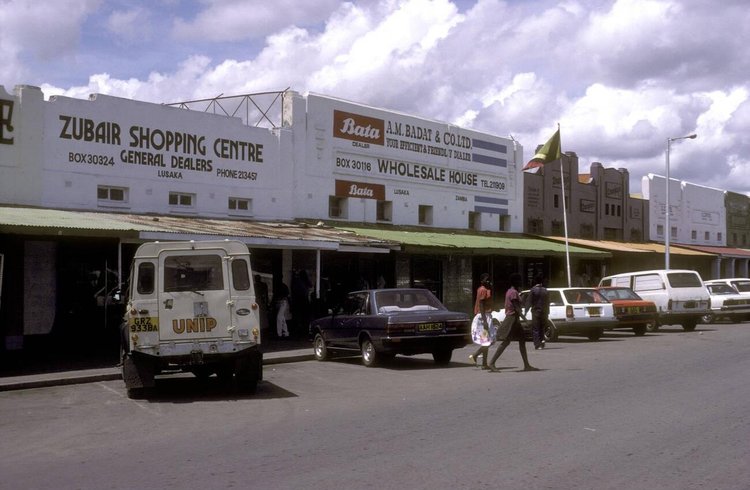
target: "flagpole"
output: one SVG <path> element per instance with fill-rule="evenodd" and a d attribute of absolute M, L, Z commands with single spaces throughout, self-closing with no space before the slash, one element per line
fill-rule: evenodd
<path fill-rule="evenodd" d="M 564 179 L 563 156 L 564 156 L 561 151 L 560 161 L 561 179 L 562 195 L 563 219 L 564 225 L 565 247 L 567 274 L 567 279 L 568 287 L 572 287 L 571 280 L 571 275 L 570 258 L 568 234 L 566 204 L 565 183 Z M 558 122 L 558 134 L 560 134 L 560 126 Z M 561 137 L 560 140 L 559 147 L 562 148 L 561 141 Z"/>

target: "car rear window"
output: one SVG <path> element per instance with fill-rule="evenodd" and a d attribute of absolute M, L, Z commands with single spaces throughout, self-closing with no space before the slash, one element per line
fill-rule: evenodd
<path fill-rule="evenodd" d="M 668 273 L 667 276 L 670 286 L 677 288 L 699 287 L 704 286 L 700 278 L 697 273 L 683 272 L 675 272 L 673 273 Z"/>
<path fill-rule="evenodd" d="M 738 291 L 743 292 L 750 292 L 750 281 L 734 281 L 732 284 Z"/>
<path fill-rule="evenodd" d="M 564 291 L 565 297 L 569 303 L 574 304 L 605 303 L 609 302 L 601 294 L 594 290 L 573 289 Z"/>

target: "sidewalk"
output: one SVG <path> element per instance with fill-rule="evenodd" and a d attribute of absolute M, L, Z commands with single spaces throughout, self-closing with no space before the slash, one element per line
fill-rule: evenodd
<path fill-rule="evenodd" d="M 61 365 L 50 366 L 30 365 L 25 368 L 15 369 L 7 376 L 0 370 L 0 392 L 52 386 L 86 383 L 101 381 L 121 379 L 121 368 L 110 361 L 102 361 L 100 362 L 93 362 L 93 366 L 82 369 L 77 365 L 73 365 L 67 370 Z M 313 359 L 312 347 L 311 342 L 304 340 L 288 340 L 282 341 L 274 339 L 264 343 L 263 348 L 264 352 L 263 359 L 265 365 L 304 361 Z"/>

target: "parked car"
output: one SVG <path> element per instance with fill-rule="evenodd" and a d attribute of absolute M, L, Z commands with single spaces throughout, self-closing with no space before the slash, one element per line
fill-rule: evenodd
<path fill-rule="evenodd" d="M 725 284 L 729 285 L 735 289 L 737 293 L 746 296 L 750 296 L 750 278 L 725 278 L 721 279 L 716 279 L 705 281 L 705 285 L 714 284 Z"/>
<path fill-rule="evenodd" d="M 549 321 L 545 328 L 544 336 L 546 341 L 556 341 L 560 335 L 584 335 L 593 341 L 598 340 L 605 330 L 615 328 L 617 324 L 617 319 L 614 314 L 613 305 L 601 294 L 594 288 L 573 287 L 575 288 L 548 288 L 550 307 Z M 505 317 L 504 310 L 492 312 L 493 317 L 501 323 Z M 524 330 L 528 332 L 531 317 L 529 312 L 526 320 L 522 320 Z M 526 303 L 527 295 L 531 293 L 527 290 L 521 293 L 522 304 Z"/>
<path fill-rule="evenodd" d="M 620 286 L 629 287 L 644 299 L 652 301 L 657 305 L 657 322 L 655 329 L 662 325 L 680 324 L 685 331 L 693 331 L 704 315 L 710 313 L 710 296 L 699 274 L 691 270 L 672 269 L 668 270 L 661 269 L 617 274 L 602 278 L 599 287 Z"/>
<path fill-rule="evenodd" d="M 597 290 L 611 302 L 613 303 L 614 313 L 619 322 L 615 328 L 631 328 L 636 336 L 644 335 L 647 330 L 654 330 L 657 320 L 657 308 L 653 301 L 645 300 L 628 287 L 598 287 Z"/>
<path fill-rule="evenodd" d="M 356 291 L 348 294 L 340 307 L 336 308 L 328 315 L 310 322 L 310 331 L 315 359 L 322 361 L 328 359 L 333 351 L 361 351 L 364 366 L 375 366 L 382 359 L 392 358 L 397 354 L 412 355 L 430 352 L 437 364 L 449 364 L 454 349 L 461 348 L 471 342 L 471 317 L 465 313 L 449 311 L 429 290 L 414 288 L 394 288 Z"/>
<path fill-rule="evenodd" d="M 710 324 L 720 319 L 725 318 L 733 322 L 739 322 L 747 318 L 750 313 L 750 294 L 742 295 L 735 288 L 724 282 L 718 281 L 707 281 L 706 286 L 710 294 L 711 308 L 711 312 L 703 316 L 702 322 L 706 324 Z"/>

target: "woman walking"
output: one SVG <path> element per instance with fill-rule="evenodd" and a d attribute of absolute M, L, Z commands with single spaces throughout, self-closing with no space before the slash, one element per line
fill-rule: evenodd
<path fill-rule="evenodd" d="M 474 309 L 475 318 L 472 324 L 472 338 L 474 343 L 480 345 L 475 353 L 469 356 L 470 361 L 476 366 L 478 357 L 482 355 L 482 369 L 487 369 L 489 348 L 494 341 L 494 329 L 491 330 L 492 321 L 491 314 L 490 301 L 492 295 L 490 277 L 488 273 L 483 273 L 480 277 L 480 286 L 478 287 Z"/>

